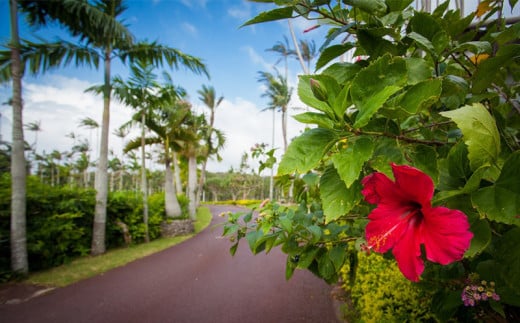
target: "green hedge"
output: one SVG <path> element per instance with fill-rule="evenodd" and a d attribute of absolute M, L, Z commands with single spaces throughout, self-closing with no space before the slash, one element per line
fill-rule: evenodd
<path fill-rule="evenodd" d="M 401 274 L 394 260 L 388 260 L 378 254 L 373 253 L 369 255 L 364 252 L 359 252 L 357 256 L 357 264 L 358 268 L 353 286 L 349 285 L 349 266 L 345 267 L 342 271 L 344 283 L 343 287 L 351 299 L 354 308 L 345 308 L 344 314 L 348 322 L 414 322 L 435 321 L 433 315 L 429 312 L 430 302 L 434 294 L 409 281 Z"/>
<path fill-rule="evenodd" d="M 92 234 L 92 228 L 95 206 L 95 190 L 67 187 L 53 187 L 43 184 L 35 177 L 28 177 L 27 186 L 27 244 L 30 270 L 35 271 L 60 265 L 72 259 L 89 253 Z M 140 194 L 132 191 L 110 192 L 107 203 L 107 227 L 106 238 L 107 248 L 114 248 L 124 245 L 123 235 L 120 228 L 115 224 L 117 220 L 124 222 L 128 227 L 133 243 L 141 243 L 144 238 L 144 226 L 142 218 L 142 199 Z M 3 174 L 0 178 L 0 280 L 10 274 L 10 253 L 9 244 L 11 191 L 9 174 Z M 149 196 L 149 228 L 150 240 L 160 237 L 160 224 L 164 218 L 164 193 L 159 193 Z M 182 196 L 179 201 L 183 210 L 187 209 L 187 199 Z"/>

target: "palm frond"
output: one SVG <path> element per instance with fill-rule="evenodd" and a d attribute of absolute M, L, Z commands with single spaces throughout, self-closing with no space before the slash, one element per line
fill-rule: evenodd
<path fill-rule="evenodd" d="M 73 64 L 76 66 L 92 66 L 98 69 L 100 58 L 99 53 L 94 49 L 84 46 L 80 46 L 64 40 L 60 40 L 50 43 L 43 40 L 38 43 L 22 39 L 20 47 L 20 52 L 23 70 L 35 75 L 56 68 L 66 66 Z M 11 62 L 11 57 L 10 50 L 2 50 L 0 53 L 0 82 L 4 82 L 11 79 L 11 72 L 10 68 Z"/>
<path fill-rule="evenodd" d="M 147 42 L 145 41 L 134 44 L 131 46 L 124 46 L 118 47 L 119 53 L 118 55 L 123 62 L 129 61 L 131 64 L 139 59 L 155 66 L 160 67 L 165 63 L 170 67 L 177 69 L 182 66 L 197 74 L 203 74 L 210 78 L 209 73 L 202 59 L 184 53 L 179 50 L 153 42 Z"/>

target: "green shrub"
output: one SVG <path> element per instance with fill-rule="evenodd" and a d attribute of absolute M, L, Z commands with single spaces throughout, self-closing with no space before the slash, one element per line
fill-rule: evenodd
<path fill-rule="evenodd" d="M 91 244 L 93 220 L 95 207 L 95 190 L 72 187 L 54 187 L 41 183 L 37 177 L 29 176 L 27 180 L 27 244 L 30 270 L 35 271 L 60 265 L 72 259 L 89 253 Z M 107 225 L 106 238 L 107 248 L 114 248 L 124 245 L 122 230 L 115 224 L 117 220 L 124 222 L 128 228 L 135 244 L 144 241 L 144 231 L 142 199 L 140 194 L 132 191 L 110 192 L 107 203 Z M 9 276 L 10 268 L 10 248 L 9 244 L 11 187 L 9 174 L 3 174 L 0 178 L 0 281 Z M 150 238 L 154 239 L 160 236 L 160 225 L 164 218 L 164 192 L 149 196 L 149 230 Z M 181 206 L 187 209 L 187 200 L 180 197 Z"/>
<path fill-rule="evenodd" d="M 372 253 L 368 255 L 364 252 L 359 251 L 356 278 L 352 287 L 349 283 L 349 267 L 345 266 L 342 271 L 342 275 L 345 282 L 343 286 L 352 300 L 354 308 L 346 309 L 344 313 L 348 321 L 375 322 L 422 322 L 433 319 L 433 315 L 429 312 L 430 304 L 433 293 L 423 289 L 417 284 L 410 282 L 402 275 L 394 261 L 385 259 L 382 255 Z"/>

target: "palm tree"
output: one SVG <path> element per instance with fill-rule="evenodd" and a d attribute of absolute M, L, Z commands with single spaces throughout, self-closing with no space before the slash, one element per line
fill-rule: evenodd
<path fill-rule="evenodd" d="M 269 100 L 267 108 L 263 110 L 279 109 L 282 113 L 282 132 L 284 147 L 284 153 L 287 148 L 287 111 L 291 96 L 292 88 L 289 87 L 287 83 L 287 79 L 278 73 L 276 76 L 268 72 L 260 71 L 258 80 L 266 85 L 266 92 L 261 97 L 267 97 Z"/>
<path fill-rule="evenodd" d="M 87 2 L 67 0 L 63 2 L 76 9 L 75 13 L 82 13 L 77 16 L 64 16 L 54 1 L 40 1 L 34 0 L 28 2 L 36 5 L 27 9 L 30 13 L 29 18 L 38 23 L 46 23 L 46 16 L 56 19 L 75 36 L 79 36 L 80 40 L 89 51 L 84 58 L 87 64 L 97 66 L 99 60 L 103 60 L 104 70 L 103 97 L 103 108 L 100 145 L 95 187 L 96 191 L 96 202 L 92 242 L 91 254 L 96 255 L 105 253 L 106 212 L 108 189 L 108 148 L 111 88 L 111 60 L 118 59 L 124 63 L 129 62 L 131 63 L 139 59 L 146 59 L 150 63 L 157 66 L 167 62 L 168 67 L 177 68 L 181 65 L 198 74 L 208 74 L 205 66 L 200 59 L 184 53 L 176 49 L 158 44 L 154 42 L 145 42 L 135 43 L 134 37 L 122 23 L 120 19 L 126 8 L 122 0 L 98 0 L 91 5 Z M 42 7 L 47 16 L 41 15 Z M 59 47 L 53 51 L 59 51 Z"/>
<path fill-rule="evenodd" d="M 270 51 L 278 53 L 281 57 L 275 64 L 276 65 L 283 59 L 284 62 L 285 74 L 284 74 L 287 79 L 288 75 L 288 57 L 292 56 L 295 53 L 290 47 L 287 37 L 284 34 L 284 41 L 279 41 L 275 43 L 276 44 L 272 47 L 266 50 L 266 51 Z"/>
<path fill-rule="evenodd" d="M 28 262 L 26 238 L 26 175 L 22 113 L 22 76 L 23 70 L 21 62 L 20 46 L 18 26 L 18 4 L 17 0 L 10 0 L 10 14 L 11 40 L 9 45 L 11 57 L 11 70 L 13 91 L 12 102 L 12 112 L 13 116 L 12 137 L 11 166 L 12 185 L 11 208 L 11 226 L 10 231 L 11 253 L 11 268 L 13 272 L 19 273 L 24 275 L 28 273 Z"/>
<path fill-rule="evenodd" d="M 34 132 L 34 137 L 33 150 L 36 151 L 37 145 L 38 136 L 38 132 L 40 132 L 42 131 L 41 124 L 41 120 L 37 120 L 39 121 L 34 121 L 24 125 L 26 130 Z"/>
<path fill-rule="evenodd" d="M 129 129 L 125 127 L 118 127 L 120 128 L 116 128 L 113 132 L 113 134 L 120 138 L 121 138 L 121 158 L 120 156 L 121 167 L 119 171 L 120 174 L 119 179 L 119 190 L 123 189 L 124 168 L 125 170 L 124 163 L 124 141 L 129 132 Z"/>
<path fill-rule="evenodd" d="M 317 56 L 318 52 L 317 52 L 315 43 L 313 40 L 309 41 L 300 39 L 299 43 L 301 44 L 299 46 L 301 50 L 301 56 L 303 60 L 306 64 L 306 70 L 303 71 L 307 74 L 311 73 L 310 72 L 310 66 L 313 59 Z"/>
<path fill-rule="evenodd" d="M 99 128 L 100 126 L 98 122 L 92 118 L 88 117 L 79 120 L 79 126 L 90 130 L 90 140 L 92 143 L 92 132 L 95 128 L 96 130 L 96 143 L 100 142 L 99 141 Z M 96 147 L 96 151 L 99 149 L 98 144 Z"/>
<path fill-rule="evenodd" d="M 145 242 L 149 242 L 148 223 L 148 190 L 146 173 L 145 150 L 145 128 L 146 117 L 150 109 L 159 85 L 156 81 L 156 76 L 153 72 L 153 66 L 149 65 L 144 61 L 139 61 L 131 66 L 131 75 L 127 83 L 116 76 L 113 83 L 114 96 L 127 105 L 137 110 L 136 119 L 140 119 L 141 129 L 141 189 L 143 201 L 143 219 L 145 226 Z"/>
<path fill-rule="evenodd" d="M 89 140 L 85 139 L 76 144 L 72 147 L 72 151 L 80 153 L 80 156 L 75 165 L 81 178 L 82 176 L 83 187 L 87 188 L 89 184 L 89 174 L 88 169 L 90 166 L 90 156 L 88 153 L 90 150 L 90 145 Z"/>
<path fill-rule="evenodd" d="M 160 99 L 157 104 L 160 109 L 156 109 L 155 112 L 148 116 L 146 120 L 146 126 L 152 131 L 154 135 L 145 139 L 147 144 L 159 144 L 163 146 L 164 161 L 165 167 L 165 180 L 164 184 L 165 196 L 165 208 L 166 216 L 172 218 L 181 216 L 182 212 L 177 196 L 178 192 L 173 182 L 173 176 L 171 166 L 175 161 L 172 157 L 172 152 L 181 149 L 181 143 L 186 140 L 182 125 L 189 114 L 190 105 L 185 102 L 174 97 L 178 95 L 184 96 L 183 90 L 180 94 L 178 89 L 172 88 L 166 90 L 163 88 L 161 92 L 170 92 L 159 95 Z M 141 139 L 132 141 L 124 148 L 127 150 L 136 148 L 138 143 Z"/>
<path fill-rule="evenodd" d="M 11 42 L 10 51 L 0 51 L 0 81 L 6 81 L 12 79 L 13 85 L 13 152 L 12 157 L 15 161 L 12 171 L 13 180 L 12 201 L 11 241 L 12 267 L 13 271 L 23 273 L 28 271 L 25 230 L 25 181 L 26 174 L 23 141 L 23 124 L 21 114 L 22 105 L 21 90 L 21 79 L 24 70 L 35 74 L 63 65 L 67 65 L 73 62 L 79 65 L 84 64 L 98 66 L 99 59 L 89 47 L 80 47 L 65 41 L 59 40 L 53 43 L 37 43 L 25 41 L 21 45 L 18 34 L 18 5 L 27 13 L 28 22 L 32 25 L 46 25 L 49 20 L 59 20 L 75 36 L 81 35 L 85 39 L 88 32 L 95 35 L 110 34 L 115 37 L 124 39 L 123 35 L 129 34 L 123 25 L 98 10 L 86 1 L 76 1 L 72 0 L 54 1 L 25 0 L 19 3 L 15 0 L 10 0 Z M 88 17 L 93 19 L 83 19 Z"/>
<path fill-rule="evenodd" d="M 197 91 L 199 95 L 199 99 L 204 103 L 204 105 L 210 109 L 210 116 L 209 123 L 205 139 L 207 143 L 207 147 L 206 152 L 202 157 L 202 166 L 201 173 L 199 181 L 198 192 L 201 193 L 205 179 L 205 174 L 206 170 L 207 162 L 209 155 L 216 153 L 214 144 L 213 140 L 214 126 L 215 115 L 217 107 L 220 105 L 224 98 L 225 97 L 221 96 L 217 99 L 215 89 L 211 86 L 203 85 L 201 90 Z M 200 198 L 200 194 L 197 194 L 197 198 Z M 223 146 L 221 144 L 219 148 Z"/>
<path fill-rule="evenodd" d="M 184 142 L 183 153 L 188 160 L 188 181 L 187 188 L 189 204 L 188 205 L 188 209 L 189 215 L 192 220 L 195 220 L 197 203 L 197 161 L 198 151 L 200 148 L 201 134 L 201 130 L 206 122 L 204 115 L 197 116 L 191 113 L 187 119 L 185 130 L 187 137 Z"/>

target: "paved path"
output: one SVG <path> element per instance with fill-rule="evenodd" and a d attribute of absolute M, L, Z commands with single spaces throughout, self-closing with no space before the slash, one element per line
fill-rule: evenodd
<path fill-rule="evenodd" d="M 72 323 L 87 322 L 91 323 L 112 322 L 159 322 L 264 323 L 316 322 L 321 323 L 336 322 L 329 286 L 306 271 L 297 270 L 291 280 L 286 282 L 284 277 L 285 255 L 274 249 L 269 255 L 261 254 L 253 257 L 244 240 L 233 258 L 229 253 L 230 241 L 220 238 L 222 227 L 211 228 L 216 222 L 223 222 L 216 215 L 224 211 L 239 211 L 237 207 L 219 206 L 210 206 L 214 218 L 211 226 L 195 237 L 181 244 L 98 276 L 48 293 L 19 304 L 9 305 L 0 305 L 0 322 L 51 322 L 55 323 L 68 322 Z"/>

